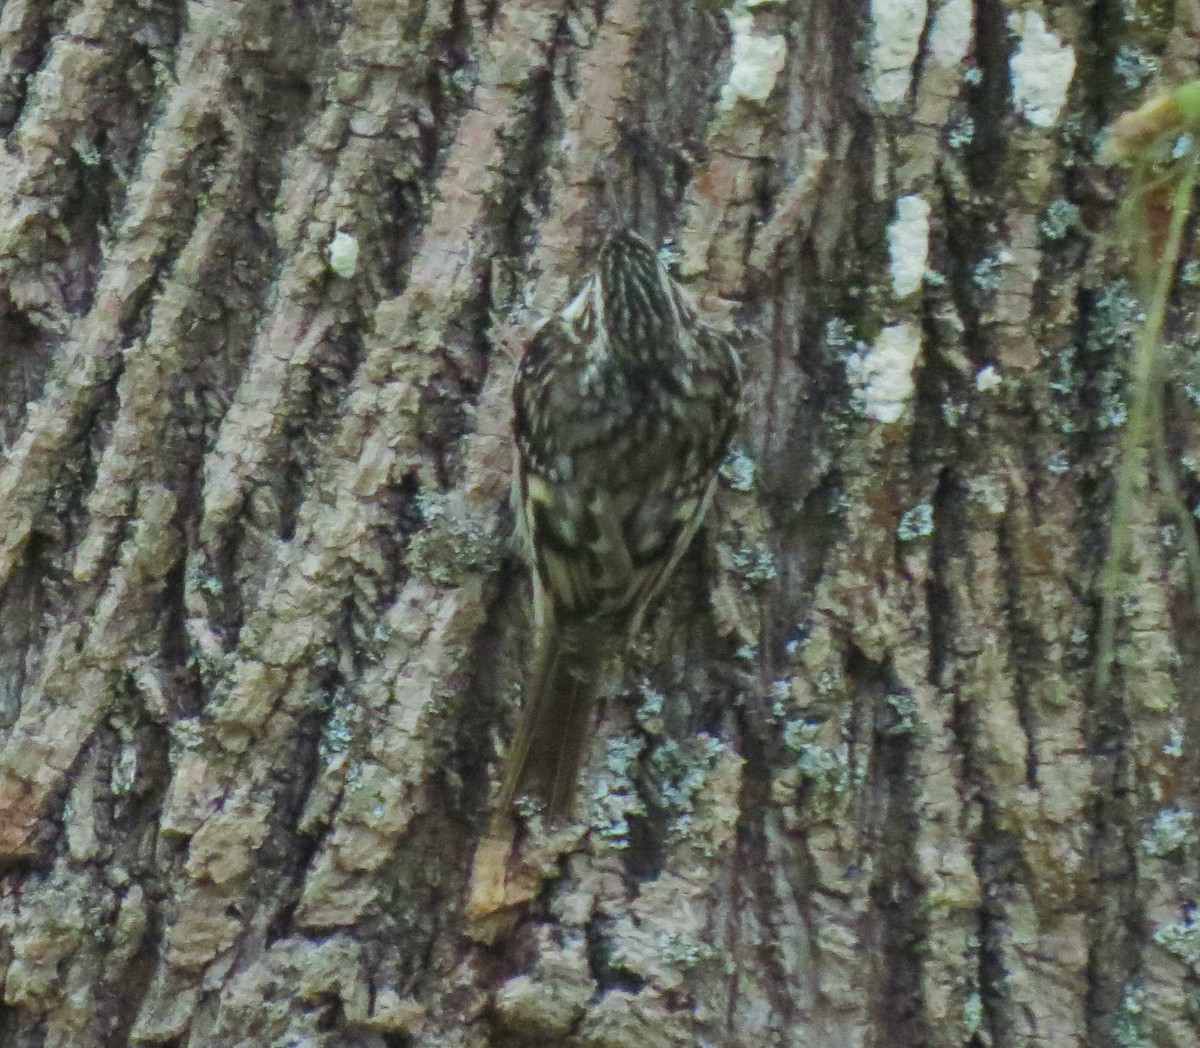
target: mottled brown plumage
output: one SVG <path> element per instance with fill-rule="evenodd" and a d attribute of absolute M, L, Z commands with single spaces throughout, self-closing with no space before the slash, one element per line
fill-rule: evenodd
<path fill-rule="evenodd" d="M 739 371 L 735 355 L 725 338 L 704 324 L 648 243 L 629 231 L 606 239 L 593 272 L 574 299 L 535 334 L 521 360 L 514 391 L 516 455 L 514 499 L 533 577 L 537 639 L 525 687 L 521 722 L 511 748 L 501 794 L 502 811 L 525 792 L 542 802 L 551 820 L 569 816 L 595 695 L 607 657 L 640 625 L 643 616 L 695 535 L 711 498 L 717 468 L 732 435 L 739 392 Z"/>

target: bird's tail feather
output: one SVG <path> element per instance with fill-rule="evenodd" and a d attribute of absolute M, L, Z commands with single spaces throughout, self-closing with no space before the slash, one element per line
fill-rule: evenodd
<path fill-rule="evenodd" d="M 591 720 L 607 649 L 601 631 L 580 623 L 543 630 L 525 684 L 520 722 L 510 747 L 497 812 L 506 816 L 518 796 L 526 795 L 542 803 L 545 816 L 551 822 L 562 821 L 572 813 L 579 769 L 590 734 Z"/>

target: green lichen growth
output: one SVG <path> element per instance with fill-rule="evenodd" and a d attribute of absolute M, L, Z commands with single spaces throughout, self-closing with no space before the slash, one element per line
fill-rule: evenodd
<path fill-rule="evenodd" d="M 754 461 L 742 451 L 734 449 L 729 452 L 720 467 L 720 474 L 733 490 L 741 492 L 747 492 L 753 490 L 756 476 L 756 469 Z"/>
<path fill-rule="evenodd" d="M 1152 1044 L 1147 1035 L 1144 1008 L 1144 991 L 1136 987 L 1128 987 L 1123 996 L 1120 1009 L 1116 1014 L 1113 1024 L 1113 1033 L 1116 1043 L 1122 1048 L 1152 1048 Z"/>
<path fill-rule="evenodd" d="M 661 735 L 664 731 L 663 711 L 665 706 L 665 695 L 661 692 L 650 686 L 648 682 L 643 682 L 641 689 L 641 700 L 635 712 L 635 718 L 639 726 L 644 731 L 651 735 Z"/>
<path fill-rule="evenodd" d="M 823 722 L 798 718 L 785 723 L 783 731 L 783 740 L 786 747 L 794 756 L 797 769 L 813 788 L 817 799 L 831 799 L 846 792 L 854 782 L 848 746 L 842 739 L 832 746 L 823 740 L 827 730 Z"/>
<path fill-rule="evenodd" d="M 738 646 L 734 656 L 737 660 L 745 663 L 752 664 L 756 662 L 758 657 L 758 648 L 756 643 L 750 641 L 746 641 Z"/>
<path fill-rule="evenodd" d="M 1131 90 L 1140 90 L 1157 74 L 1159 67 L 1158 59 L 1137 47 L 1126 44 L 1118 49 L 1113 60 L 1113 72 L 1123 83 L 1125 87 Z"/>
<path fill-rule="evenodd" d="M 632 787 L 633 770 L 646 745 L 645 740 L 636 736 L 619 736 L 608 740 L 603 766 L 597 777 L 590 800 L 591 806 L 590 824 L 595 830 L 603 846 L 615 850 L 621 850 L 628 846 L 629 818 L 646 814 L 644 804 Z"/>
<path fill-rule="evenodd" d="M 1158 812 L 1154 823 L 1141 840 L 1141 848 L 1149 855 L 1160 857 L 1170 856 L 1196 843 L 1197 839 L 1196 821 L 1194 813 L 1187 809 L 1175 808 Z"/>
<path fill-rule="evenodd" d="M 103 162 L 103 157 L 95 145 L 80 135 L 72 144 L 72 148 L 84 166 L 88 168 L 99 168 Z"/>
<path fill-rule="evenodd" d="M 426 527 L 412 537 L 409 552 L 409 563 L 415 572 L 429 578 L 434 583 L 447 586 L 460 585 L 471 574 L 494 562 L 499 552 L 496 542 L 467 514 L 456 509 L 443 496 L 418 496 L 418 505 Z"/>
<path fill-rule="evenodd" d="M 1090 398 L 1096 402 L 1096 409 L 1083 428 L 1084 432 L 1105 431 L 1122 428 L 1127 418 L 1126 391 L 1126 363 L 1130 356 L 1136 335 L 1146 318 L 1141 303 L 1129 281 L 1118 280 L 1105 285 L 1097 294 L 1088 313 L 1089 328 L 1083 346 L 1085 356 L 1081 356 L 1074 346 L 1064 348 L 1053 363 L 1054 373 L 1048 387 L 1063 398 L 1063 402 L 1054 406 L 1053 417 L 1059 432 L 1066 436 L 1076 435 L 1081 429 L 1077 422 L 1078 403 L 1085 386 L 1090 383 Z M 1095 368 L 1098 357 L 1109 363 L 1100 369 Z"/>
<path fill-rule="evenodd" d="M 979 1032 L 983 1024 L 983 1009 L 981 995 L 976 991 L 969 994 L 966 998 L 963 1005 L 963 1019 L 964 1031 L 969 1035 L 973 1035 Z"/>
<path fill-rule="evenodd" d="M 1180 920 L 1161 925 L 1155 931 L 1153 937 L 1154 942 L 1161 946 L 1169 953 L 1190 967 L 1195 968 L 1200 964 L 1200 926 L 1189 916 Z"/>
<path fill-rule="evenodd" d="M 1078 223 L 1080 214 L 1079 209 L 1076 205 L 1064 199 L 1054 201 L 1047 207 L 1039 226 L 1042 236 L 1049 241 L 1055 241 L 1063 239 Z"/>
<path fill-rule="evenodd" d="M 671 739 L 665 740 L 654 749 L 650 762 L 651 778 L 661 805 L 676 816 L 675 832 L 682 832 L 690 820 L 696 796 L 704 785 L 726 747 L 722 741 L 704 732 L 696 736 L 679 741 Z"/>
<path fill-rule="evenodd" d="M 1162 751 L 1165 756 L 1178 759 L 1184 755 L 1184 735 L 1181 727 L 1177 724 L 1173 724 L 1170 730 L 1170 734 L 1168 740 L 1162 747 Z"/>
<path fill-rule="evenodd" d="M 975 135 L 975 123 L 970 117 L 965 117 L 952 123 L 947 136 L 947 143 L 951 149 L 963 149 L 970 145 Z"/>
<path fill-rule="evenodd" d="M 835 356 L 842 357 L 851 352 L 861 350 L 863 345 L 855 336 L 853 328 L 849 322 L 840 317 L 831 317 L 826 324 L 824 332 L 824 341 L 827 347 L 835 352 Z"/>
<path fill-rule="evenodd" d="M 132 741 L 127 741 L 122 744 L 113 757 L 110 779 L 110 790 L 114 796 L 120 796 L 131 792 L 135 786 L 138 768 L 138 750 Z"/>
<path fill-rule="evenodd" d="M 957 429 L 969 409 L 969 405 L 963 401 L 946 400 L 941 406 L 941 412 L 946 425 L 952 429 Z"/>
<path fill-rule="evenodd" d="M 753 586 L 763 586 L 778 577 L 778 569 L 774 555 L 770 551 L 763 548 L 752 548 L 746 547 L 734 551 L 731 558 L 734 567 L 740 571 L 744 579 Z"/>
<path fill-rule="evenodd" d="M 1053 475 L 1060 476 L 1067 474 L 1070 470 L 1070 462 L 1065 453 L 1060 451 L 1051 453 L 1046 460 L 1045 465 L 1046 470 Z"/>
<path fill-rule="evenodd" d="M 905 512 L 902 516 L 897 527 L 897 538 L 901 541 L 910 541 L 932 535 L 934 531 L 934 520 L 932 504 L 928 501 L 922 501 Z"/>
<path fill-rule="evenodd" d="M 905 692 L 895 692 L 887 694 L 885 701 L 891 714 L 891 720 L 883 726 L 887 734 L 895 736 L 910 735 L 918 731 L 919 723 L 916 702 L 911 693 Z"/>
<path fill-rule="evenodd" d="M 318 746 L 318 751 L 322 766 L 326 766 L 336 757 L 348 751 L 354 737 L 352 722 L 359 709 L 359 704 L 352 698 L 341 696 L 333 699 L 329 704 L 330 710 Z"/>
<path fill-rule="evenodd" d="M 719 955 L 717 948 L 712 944 L 673 930 L 662 933 L 659 938 L 660 955 L 669 964 L 680 969 L 690 969 Z"/>
<path fill-rule="evenodd" d="M 1091 353 L 1119 354 L 1123 356 L 1131 351 L 1135 337 L 1145 321 L 1146 315 L 1140 299 L 1128 280 L 1118 279 L 1102 287 L 1094 302 L 1089 315 L 1090 325 L 1085 347 Z"/>
<path fill-rule="evenodd" d="M 1005 266 L 1011 264 L 1012 258 L 1011 253 L 1006 249 L 1002 248 L 994 254 L 985 256 L 978 261 L 972 269 L 971 278 L 972 283 L 984 294 L 999 291 L 1003 284 L 1003 271 Z"/>
<path fill-rule="evenodd" d="M 205 730 L 202 720 L 198 717 L 185 717 L 174 722 L 170 729 L 170 744 L 173 751 L 187 751 L 200 749 L 205 739 Z"/>
<path fill-rule="evenodd" d="M 792 681 L 788 678 L 781 678 L 772 682 L 769 688 L 769 692 L 772 700 L 772 711 L 775 717 L 782 720 L 787 716 L 788 708 L 792 694 Z M 788 643 L 788 655 L 794 655 L 799 643 L 794 640 Z"/>

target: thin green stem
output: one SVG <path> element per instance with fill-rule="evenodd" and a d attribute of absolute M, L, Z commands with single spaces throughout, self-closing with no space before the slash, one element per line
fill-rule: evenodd
<path fill-rule="evenodd" d="M 1161 396 L 1154 412 L 1154 424 L 1152 435 L 1154 450 L 1154 469 L 1165 503 L 1167 513 L 1174 516 L 1181 541 L 1193 602 L 1200 613 L 1200 542 L 1197 538 L 1195 517 L 1189 509 L 1179 486 L 1174 464 L 1169 453 L 1169 444 L 1166 438 L 1163 413 L 1163 404 Z"/>
<path fill-rule="evenodd" d="M 1173 490 L 1174 475 L 1164 479 L 1170 466 L 1166 456 L 1161 407 L 1163 392 L 1160 338 L 1182 245 L 1183 233 L 1197 181 L 1200 153 L 1194 140 L 1179 162 L 1181 173 L 1173 193 L 1166 241 L 1158 262 L 1143 324 L 1135 341 L 1130 378 L 1130 404 L 1127 422 L 1118 450 L 1117 471 L 1107 553 L 1100 577 L 1101 608 L 1096 653 L 1096 687 L 1102 691 L 1110 683 L 1118 603 L 1125 590 L 1123 583 L 1131 545 L 1130 520 L 1132 501 L 1138 480 L 1144 476 L 1145 451 L 1152 446 L 1160 483 Z M 1190 566 L 1200 570 L 1200 552 L 1189 523 L 1190 544 L 1185 536 Z"/>

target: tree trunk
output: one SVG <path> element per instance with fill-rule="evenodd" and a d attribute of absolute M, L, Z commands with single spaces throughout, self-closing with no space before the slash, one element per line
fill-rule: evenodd
<path fill-rule="evenodd" d="M 1094 161 L 1099 131 L 1153 85 L 1193 74 L 1200 51 L 1196 5 L 960 0 L 549 3 L 544 0 L 357 0 L 328 4 L 7 0 L 0 20 L 0 433 L 0 1046 L 408 1046 L 1196 1046 L 1200 1037 L 1197 796 L 1200 784 L 1200 648 L 1177 540 L 1153 498 L 1139 496 L 1111 679 L 1096 683 L 1099 589 L 1137 303 L 1109 236 L 1120 184 Z M 746 371 L 745 417 L 712 514 L 648 626 L 613 671 L 581 779 L 575 830 L 525 836 L 489 859 L 487 825 L 529 649 L 529 583 L 511 537 L 509 391 L 515 357 L 537 321 L 565 303 L 605 231 L 625 223 L 666 245 L 709 319 L 733 332 Z M 1186 490 L 1200 489 L 1200 424 L 1183 396 L 1169 401 L 1170 436 Z M 1173 330 L 1182 352 L 1194 350 L 1198 296 L 1184 266 Z M 481 904 L 480 867 L 502 882 Z"/>

